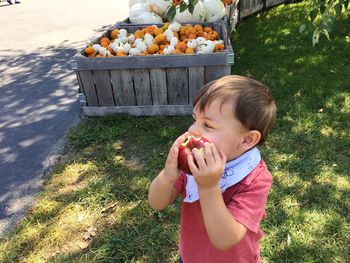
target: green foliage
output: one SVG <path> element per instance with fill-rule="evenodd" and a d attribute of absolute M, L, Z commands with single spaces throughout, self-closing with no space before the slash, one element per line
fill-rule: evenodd
<path fill-rule="evenodd" d="M 331 39 L 329 35 L 333 28 L 333 25 L 336 19 L 341 16 L 341 14 L 346 12 L 349 6 L 349 0 L 309 0 L 308 2 L 311 8 L 306 17 L 308 19 L 300 26 L 299 31 L 302 32 L 305 30 L 306 26 L 305 24 L 310 20 L 312 25 L 314 32 L 313 30 L 312 43 L 314 47 L 319 41 L 320 35 L 322 34 L 326 36 L 328 40 Z"/>

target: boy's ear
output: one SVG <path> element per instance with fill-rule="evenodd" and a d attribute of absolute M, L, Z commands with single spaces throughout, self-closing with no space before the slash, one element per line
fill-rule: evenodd
<path fill-rule="evenodd" d="M 249 130 L 245 135 L 243 139 L 243 143 L 242 143 L 246 151 L 247 150 L 252 148 L 256 145 L 257 145 L 260 140 L 261 136 L 261 133 L 259 131 L 255 130 Z"/>

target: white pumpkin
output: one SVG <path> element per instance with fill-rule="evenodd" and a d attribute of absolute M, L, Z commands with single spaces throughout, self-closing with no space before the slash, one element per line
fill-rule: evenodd
<path fill-rule="evenodd" d="M 199 45 L 197 51 L 200 54 L 209 54 L 213 52 L 214 52 L 215 46 L 215 45 L 214 41 L 207 40 L 206 43 Z"/>
<path fill-rule="evenodd" d="M 181 24 L 179 23 L 174 19 L 172 23 L 169 25 L 168 29 L 174 32 L 178 32 L 180 30 Z"/>
<path fill-rule="evenodd" d="M 188 41 L 187 44 L 188 47 L 194 49 L 195 51 L 198 46 L 198 43 L 196 39 L 192 39 Z"/>
<path fill-rule="evenodd" d="M 131 48 L 129 52 L 129 55 L 132 56 L 140 55 L 141 53 L 141 51 L 137 48 Z"/>
<path fill-rule="evenodd" d="M 146 3 L 146 0 L 129 0 L 129 8 L 130 8 L 134 5 L 138 3 Z"/>
<path fill-rule="evenodd" d="M 174 38 L 173 36 L 170 40 L 170 45 L 174 47 L 175 47 L 175 46 L 179 41 L 179 39 L 178 38 L 174 36 Z"/>
<path fill-rule="evenodd" d="M 139 16 L 138 23 L 143 24 L 161 24 L 163 22 L 161 17 L 158 15 L 152 12 L 144 12 Z"/>
<path fill-rule="evenodd" d="M 146 4 L 144 3 L 136 3 L 136 4 L 132 6 L 129 10 L 129 19 L 131 23 L 139 23 L 139 18 L 142 13 L 147 12 Z"/>
<path fill-rule="evenodd" d="M 171 1 L 167 0 L 147 0 L 146 3 L 146 7 L 148 11 L 153 12 L 161 16 L 163 16 L 163 15 L 170 5 L 171 3 Z"/>
<path fill-rule="evenodd" d="M 205 10 L 206 14 L 205 15 L 205 21 L 208 22 L 215 22 L 221 19 L 225 16 L 226 12 L 225 6 L 221 0 L 204 0 L 203 3 Z"/>
<path fill-rule="evenodd" d="M 206 11 L 202 2 L 200 1 L 198 1 L 194 8 L 193 13 L 192 15 L 189 11 L 189 10 L 186 9 L 185 11 L 181 12 L 180 13 L 180 8 L 181 7 L 177 6 L 176 11 L 176 16 L 175 14 L 174 20 L 175 20 L 180 23 L 199 23 L 204 22 Z M 188 0 L 185 0 L 186 3 L 188 3 Z"/>
<path fill-rule="evenodd" d="M 169 55 L 173 54 L 175 50 L 174 46 L 169 45 L 171 46 L 166 46 L 164 49 L 164 55 Z"/>

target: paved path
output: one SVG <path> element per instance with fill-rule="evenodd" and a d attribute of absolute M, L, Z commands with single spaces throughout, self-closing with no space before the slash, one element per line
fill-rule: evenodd
<path fill-rule="evenodd" d="M 50 165 L 58 159 L 64 140 L 64 135 L 68 128 L 79 120 L 80 106 L 77 97 L 77 91 L 78 85 L 74 73 L 70 70 L 68 62 L 76 52 L 82 48 L 86 40 L 92 36 L 98 35 L 116 22 L 128 17 L 128 0 L 108 0 L 104 1 L 92 0 L 88 1 L 80 0 L 73 1 L 63 0 L 55 1 L 33 0 L 23 0 L 21 4 L 8 5 L 6 1 L 2 0 L 0 4 L 0 236 L 4 236 L 24 214 L 29 207 L 33 204 L 34 196 L 41 188 L 43 178 L 49 170 Z"/>

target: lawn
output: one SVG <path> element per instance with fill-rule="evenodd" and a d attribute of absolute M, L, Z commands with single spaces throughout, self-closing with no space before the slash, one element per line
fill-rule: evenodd
<path fill-rule="evenodd" d="M 339 18 L 334 27 L 331 41 L 324 39 L 313 49 L 311 41 L 312 32 L 309 28 L 303 34 L 299 34 L 299 25 L 306 5 L 300 3 L 280 6 L 244 20 L 233 35 L 233 45 L 236 53 L 235 64 L 232 68 L 233 74 L 249 76 L 261 81 L 270 87 L 276 100 L 278 111 L 276 124 L 266 145 L 260 150 L 274 177 L 274 182 L 267 205 L 268 218 L 261 224 L 266 236 L 261 243 L 263 262 L 350 262 L 350 91 L 350 55 L 349 14 Z M 0 242 L 0 262 L 178 262 L 177 246 L 179 230 L 180 201 L 161 212 L 153 211 L 147 204 L 148 186 L 163 166 L 169 148 L 175 138 L 187 129 L 192 117 L 137 117 L 118 115 L 86 120 L 68 133 L 69 146 L 61 161 L 46 182 L 36 204 L 13 232 Z"/>

